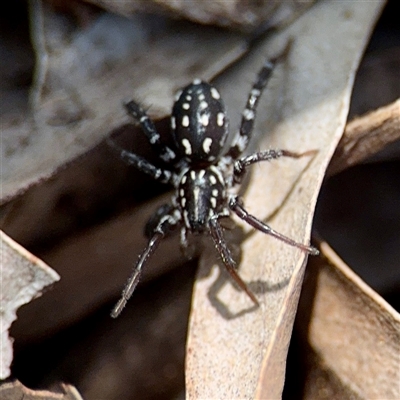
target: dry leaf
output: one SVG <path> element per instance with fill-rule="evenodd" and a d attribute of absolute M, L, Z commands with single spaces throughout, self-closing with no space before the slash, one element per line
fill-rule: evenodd
<path fill-rule="evenodd" d="M 286 24 L 292 20 L 312 4 L 314 0 L 301 1 L 301 2 L 290 0 L 254 2 L 244 2 L 240 0 L 220 1 L 211 1 L 193 0 L 189 2 L 184 0 L 132 0 L 120 2 L 105 0 L 88 0 L 92 3 L 105 8 L 112 12 L 118 13 L 124 15 L 134 15 L 139 11 L 171 15 L 177 17 L 182 17 L 203 24 L 210 24 L 251 31 L 275 27 Z"/>
<path fill-rule="evenodd" d="M 80 320 L 90 313 L 100 304 L 121 292 L 124 283 L 131 270 L 135 259 L 145 246 L 146 240 L 143 234 L 143 227 L 150 216 L 158 206 L 166 201 L 165 197 L 151 202 L 138 209 L 128 210 L 128 212 L 101 225 L 71 236 L 60 244 L 41 255 L 42 259 L 50 265 L 54 266 L 62 278 L 56 290 L 49 292 L 43 297 L 25 307 L 19 313 L 19 318 L 13 326 L 13 334 L 18 337 L 20 342 L 33 340 L 55 332 Z M 177 238 L 170 238 L 161 244 L 156 257 L 152 260 L 151 267 L 144 270 L 142 282 L 145 282 L 177 266 L 182 261 L 182 257 Z M 41 318 L 35 321 L 37 315 L 45 314 L 47 318 Z"/>
<path fill-rule="evenodd" d="M 248 83 L 265 59 L 284 46 L 289 37 L 296 37 L 286 63 L 277 70 L 272 87 L 265 95 L 271 100 L 268 107 L 263 104 L 258 114 L 259 132 L 270 132 L 271 136 L 260 142 L 259 148 L 282 148 L 299 151 L 317 149 L 319 154 L 312 160 L 281 160 L 253 168 L 251 182 L 245 196 L 246 208 L 252 213 L 268 221 L 275 229 L 300 241 L 306 242 L 309 236 L 313 210 L 325 169 L 344 129 L 355 71 L 370 31 L 383 3 L 323 2 L 313 7 L 286 31 L 269 40 L 262 42 L 253 54 L 221 80 L 221 93 L 226 88 L 237 93 L 248 93 Z M 202 260 L 200 273 L 195 285 L 187 353 L 187 393 L 189 398 L 279 398 L 282 392 L 287 351 L 305 264 L 304 254 L 260 233 L 252 234 L 243 242 L 240 275 L 248 282 L 260 301 L 261 309 L 255 309 L 244 294 L 233 289 L 232 284 L 219 277 L 219 270 L 215 265 L 207 277 L 211 260 L 205 256 Z M 231 98 L 225 94 L 228 104 Z"/>
<path fill-rule="evenodd" d="M 264 96 L 275 119 L 266 120 L 269 115 L 259 115 L 258 121 L 264 126 L 257 132 L 272 131 L 274 136 L 258 148 L 276 147 L 309 149 L 316 147 L 320 151 L 315 159 L 291 160 L 280 160 L 268 166 L 261 165 L 254 168 L 250 187 L 246 196 L 246 204 L 249 210 L 258 216 L 268 219 L 272 226 L 299 240 L 308 238 L 310 221 L 317 188 L 344 123 L 348 102 L 348 87 L 345 82 L 352 80 L 352 72 L 363 46 L 368 29 L 381 4 L 377 2 L 359 10 L 357 4 L 320 4 L 313 12 L 332 6 L 328 21 L 322 28 L 317 29 L 325 20 L 312 13 L 307 17 L 311 19 L 306 28 L 298 27 L 303 18 L 295 25 L 301 32 L 288 35 L 297 37 L 292 51 L 286 63 L 278 68 L 272 81 L 272 89 Z M 240 292 L 233 291 L 229 279 L 215 276 L 218 270 L 214 268 L 211 280 L 211 291 L 207 288 L 196 297 L 197 310 L 205 309 L 205 317 L 192 333 L 200 338 L 198 344 L 189 348 L 198 356 L 203 350 L 213 357 L 225 349 L 237 352 L 228 369 L 224 370 L 224 361 L 213 370 L 205 357 L 192 373 L 203 388 L 213 382 L 218 385 L 224 379 L 216 376 L 226 371 L 228 388 L 239 393 L 238 384 L 246 385 L 247 393 L 253 393 L 260 375 L 265 381 L 259 384 L 258 393 L 260 397 L 270 397 L 281 391 L 286 353 L 303 272 L 297 259 L 301 254 L 262 235 L 249 233 L 243 247 L 241 275 L 253 281 L 251 286 L 264 303 L 262 310 L 256 311 L 256 324 L 248 314 L 232 316 L 236 306 L 248 305 L 246 297 Z M 68 304 L 54 322 L 48 320 L 35 332 L 28 332 L 29 339 L 47 329 L 60 329 L 60 322 L 68 324 L 100 304 L 120 287 L 136 255 L 144 246 L 141 229 L 147 216 L 155 207 L 156 201 L 130 216 L 126 215 L 115 221 L 65 241 L 60 247 L 49 252 L 44 256 L 67 271 L 72 267 L 70 277 L 60 296 L 53 292 L 46 295 L 52 297 L 39 311 L 46 310 L 50 303 L 55 310 L 53 298 L 57 298 Z M 61 98 L 54 105 L 64 105 L 48 121 L 62 124 L 72 117 L 68 126 L 54 129 L 52 150 L 60 135 L 68 131 L 75 148 L 65 147 L 65 142 L 53 153 L 44 147 L 48 138 L 35 133 L 38 144 L 26 149 L 25 159 L 30 163 L 44 160 L 47 171 L 54 171 L 59 165 L 90 148 L 113 126 L 121 124 L 123 112 L 120 108 L 121 92 L 107 94 L 107 107 L 116 107 L 114 111 L 98 107 L 96 115 L 83 122 L 74 122 L 74 118 L 80 118 L 80 108 L 56 87 L 51 100 L 41 104 L 47 112 L 55 99 Z M 217 84 L 221 89 L 232 116 L 231 128 L 235 128 L 248 91 L 256 73 L 265 58 L 279 51 L 286 39 L 277 38 L 268 51 L 264 50 L 265 43 L 261 43 L 251 56 L 218 80 Z M 192 70 L 180 79 L 181 70 L 174 71 L 175 64 L 169 71 L 177 74 L 175 81 L 165 84 L 166 77 L 151 83 L 157 71 L 146 69 L 146 82 L 139 84 L 139 100 L 149 104 L 159 101 L 149 112 L 159 117 L 169 113 L 172 89 L 190 81 Z M 243 42 L 239 41 L 224 55 L 222 63 L 211 66 L 212 74 L 207 69 L 209 43 L 205 44 L 205 52 L 195 59 L 201 64 L 200 74 L 208 78 L 243 51 Z M 23 164 L 19 173 L 24 179 L 13 182 L 11 172 L 9 183 L 14 185 L 9 193 L 14 193 L 25 185 L 51 173 L 40 169 L 42 165 Z M 180 253 L 167 241 L 146 271 L 150 275 L 157 273 L 174 258 L 181 258 Z M 92 78 L 77 87 L 84 92 L 91 85 L 97 85 L 102 90 L 107 87 L 107 83 Z M 259 344 L 256 357 L 251 353 L 245 358 L 238 345 Z M 58 43 L 53 31 L 49 30 L 47 40 L 54 40 L 55 47 L 64 49 L 63 43 Z M 204 258 L 202 275 L 206 274 L 213 260 Z M 69 69 L 61 65 L 60 74 L 74 77 Z M 254 380 L 248 378 L 246 367 L 254 369 Z M 120 254 L 114 263 L 110 255 L 111 249 Z M 207 328 L 216 328 L 217 335 L 204 333 Z M 102 125 L 94 126 L 89 119 L 99 119 Z M 179 66 L 186 66 L 187 58 L 179 58 Z M 260 266 L 253 276 L 250 272 L 254 264 Z M 286 217 L 288 222 L 296 221 L 299 225 L 285 226 Z M 335 24 L 335 35 L 325 28 Z M 99 371 L 104 373 L 102 360 L 99 355 Z M 236 373 L 240 377 L 234 382 L 228 379 Z M 103 110 L 108 113 L 109 119 L 101 119 Z M 206 32 L 203 27 L 194 43 Z M 108 267 L 102 272 L 96 269 L 99 265 Z M 54 22 L 58 18 L 51 14 L 48 21 Z M 25 309 L 29 322 L 33 313 Z M 76 284 L 80 277 L 86 277 L 85 282 Z M 209 39 L 212 43 L 216 33 L 212 32 Z M 129 70 L 131 64 L 125 69 L 118 65 L 117 70 Z M 99 94 L 94 89 L 87 97 Z M 16 126 L 13 133 L 18 134 L 20 126 Z M 216 349 L 208 347 L 215 340 Z M 209 381 L 204 380 L 204 373 L 208 373 Z M 279 309 L 279 302 L 283 304 L 284 311 Z M 186 49 L 181 53 L 190 53 L 194 51 Z M 84 126 L 89 126 L 86 138 Z M 308 131 L 310 136 L 303 136 L 303 131 Z M 211 50 L 214 54 L 220 43 Z M 37 160 L 34 152 L 40 149 Z M 271 191 L 271 198 L 264 190 Z M 122 356 L 120 362 L 128 362 Z M 18 158 L 13 167 L 18 167 Z M 283 198 L 284 206 L 279 208 Z M 274 244 L 281 252 L 274 250 Z M 264 363 L 260 374 L 263 356 Z"/>
<path fill-rule="evenodd" d="M 59 275 L 39 259 L 30 253 L 2 232 L 0 232 L 1 266 L 0 264 L 1 287 L 1 339 L 0 348 L 1 360 L 0 379 L 6 379 L 10 374 L 10 367 L 12 360 L 12 341 L 8 335 L 8 330 L 13 322 L 16 318 L 16 312 L 20 306 L 28 303 L 34 298 L 41 295 L 43 288 L 59 280 Z"/>
<path fill-rule="evenodd" d="M 92 148 L 114 129 L 123 125 L 128 119 L 121 104 L 124 99 L 134 98 L 151 107 L 149 111 L 152 116 L 162 117 L 169 114 L 175 91 L 195 77 L 210 79 L 243 54 L 247 46 L 245 39 L 237 34 L 186 24 L 173 24 L 164 19 L 139 15 L 129 20 L 113 14 L 96 14 L 83 26 L 61 14 L 57 14 L 46 2 L 34 1 L 31 5 L 31 27 L 37 62 L 30 102 L 30 110 L 16 110 L 2 116 L 2 199 L 2 203 L 22 192 L 29 186 L 48 178 L 63 165 Z"/>
<path fill-rule="evenodd" d="M 0 385 L 0 398 L 3 400 L 83 400 L 78 391 L 72 385 L 62 384 L 60 388 L 61 392 L 53 392 L 45 390 L 32 390 L 26 387 L 16 380 L 12 382 L 8 382 Z"/>
<path fill-rule="evenodd" d="M 354 165 L 358 164 L 368 157 L 377 153 L 392 143 L 400 139 L 400 99 L 393 103 L 366 114 L 351 121 L 347 125 L 343 136 L 333 156 L 326 175 L 334 175 Z"/>
<path fill-rule="evenodd" d="M 400 315 L 350 269 L 334 252 L 327 243 L 322 242 L 320 246 L 322 257 L 310 260 L 304 285 L 298 314 L 299 328 L 301 333 L 302 345 L 306 362 L 306 379 L 304 385 L 304 399 L 338 398 L 377 399 L 400 399 Z"/>

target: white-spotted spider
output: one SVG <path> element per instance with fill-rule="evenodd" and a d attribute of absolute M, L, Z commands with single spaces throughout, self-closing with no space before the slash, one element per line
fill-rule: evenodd
<path fill-rule="evenodd" d="M 176 189 L 170 203 L 160 206 L 145 228 L 150 241 L 137 261 L 118 302 L 111 313 L 112 317 L 118 317 L 137 286 L 143 266 L 154 252 L 163 238 L 178 228 L 181 228 L 181 246 L 187 246 L 187 233 L 201 234 L 205 232 L 209 232 L 228 272 L 257 306 L 258 302 L 255 296 L 236 272 L 235 263 L 223 235 L 223 231 L 219 222 L 220 218 L 229 216 L 232 211 L 240 218 L 255 228 L 315 256 L 319 251 L 313 247 L 299 243 L 277 232 L 261 221 L 247 212 L 238 196 L 230 191 L 236 185 L 240 184 L 248 167 L 255 163 L 283 157 L 297 158 L 314 153 L 314 151 L 299 153 L 283 150 L 266 150 L 246 156 L 241 156 L 247 147 L 252 134 L 258 101 L 280 56 L 268 62 L 262 67 L 250 92 L 242 117 L 240 129 L 236 134 L 230 147 L 223 155 L 222 151 L 228 134 L 228 121 L 224 104 L 216 87 L 197 79 L 184 88 L 177 96 L 173 107 L 171 119 L 171 133 L 175 145 L 173 149 L 162 142 L 154 124 L 143 109 L 134 100 L 125 104 L 126 110 L 141 126 L 148 140 L 160 157 L 170 168 L 160 168 L 137 155 L 121 148 L 109 138 L 108 142 L 124 162 L 137 168 L 160 182 L 170 184 Z"/>

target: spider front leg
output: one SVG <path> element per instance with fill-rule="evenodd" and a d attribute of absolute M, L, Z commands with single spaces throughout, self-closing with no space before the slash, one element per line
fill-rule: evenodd
<path fill-rule="evenodd" d="M 154 179 L 159 181 L 162 183 L 171 183 L 174 177 L 173 173 L 169 170 L 157 167 L 148 161 L 144 158 L 134 153 L 128 151 L 124 149 L 114 142 L 111 138 L 107 138 L 107 143 L 110 147 L 121 159 L 124 162 L 128 165 L 131 165 L 137 168 L 138 170 L 147 174 Z"/>
<path fill-rule="evenodd" d="M 160 207 L 146 225 L 146 235 L 150 237 L 149 241 L 145 249 L 140 255 L 126 284 L 120 299 L 112 310 L 111 315 L 114 318 L 118 317 L 122 311 L 130 297 L 131 297 L 139 281 L 143 267 L 147 262 L 150 257 L 156 250 L 161 240 L 179 226 L 180 218 L 179 211 L 170 205 L 167 204 Z"/>
<path fill-rule="evenodd" d="M 293 152 L 286 150 L 273 150 L 269 150 L 258 152 L 248 156 L 243 157 L 235 161 L 234 165 L 233 174 L 233 182 L 236 184 L 240 183 L 242 180 L 248 167 L 255 163 L 262 161 L 268 161 L 282 157 L 299 158 L 312 155 L 316 153 L 316 150 L 311 150 L 300 153 Z"/>
<path fill-rule="evenodd" d="M 277 63 L 281 61 L 287 54 L 290 48 L 291 43 L 290 41 L 281 54 L 273 59 L 266 61 L 264 65 L 259 72 L 251 90 L 244 110 L 242 116 L 241 125 L 239 131 L 234 138 L 231 146 L 226 154 L 229 157 L 234 160 L 236 159 L 244 152 L 248 145 L 252 135 L 258 103 L 263 91 L 267 85 L 268 82 Z"/>
<path fill-rule="evenodd" d="M 150 143 L 156 150 L 159 156 L 163 161 L 168 162 L 172 161 L 176 159 L 176 155 L 174 151 L 169 147 L 161 142 L 161 136 L 157 131 L 155 126 L 153 122 L 147 114 L 145 110 L 137 103 L 132 100 L 124 104 L 126 110 L 134 119 L 140 123 L 142 129 Z"/>
<path fill-rule="evenodd" d="M 240 218 L 253 227 L 258 230 L 262 232 L 272 236 L 286 243 L 287 244 L 300 249 L 303 251 L 312 255 L 318 255 L 319 251 L 312 246 L 308 246 L 297 242 L 290 238 L 276 231 L 266 224 L 247 212 L 243 206 L 242 202 L 238 196 L 232 196 L 229 202 L 229 206 L 231 210 L 235 212 L 238 216 Z"/>
<path fill-rule="evenodd" d="M 217 216 L 210 219 L 209 226 L 210 232 L 217 250 L 220 255 L 225 266 L 230 275 L 236 282 L 239 286 L 249 297 L 257 306 L 259 303 L 255 296 L 251 291 L 246 284 L 240 277 L 236 271 L 235 263 L 232 257 L 229 249 L 223 236 L 222 228 L 218 221 L 218 217 Z"/>

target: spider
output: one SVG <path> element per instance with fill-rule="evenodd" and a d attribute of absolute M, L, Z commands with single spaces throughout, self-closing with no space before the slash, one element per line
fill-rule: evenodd
<path fill-rule="evenodd" d="M 313 247 L 299 243 L 274 230 L 266 224 L 247 212 L 242 201 L 231 189 L 240 184 L 248 167 L 256 163 L 284 157 L 298 158 L 315 153 L 314 150 L 301 153 L 284 150 L 266 150 L 242 157 L 251 138 L 259 99 L 270 78 L 274 67 L 281 57 L 279 56 L 266 62 L 260 70 L 249 94 L 242 116 L 240 128 L 227 151 L 223 155 L 223 150 L 228 134 L 228 120 L 223 101 L 217 89 L 208 83 L 197 79 L 177 93 L 170 121 L 174 147 L 165 144 L 145 110 L 136 101 L 129 101 L 125 105 L 128 114 L 139 123 L 149 142 L 167 167 L 158 167 L 141 157 L 120 147 L 109 138 L 108 143 L 125 163 L 134 166 L 154 179 L 174 187 L 175 191 L 170 203 L 161 205 L 146 225 L 146 234 L 149 238 L 148 244 L 140 255 L 127 282 L 120 299 L 112 311 L 111 316 L 115 318 L 120 314 L 138 284 L 142 269 L 163 238 L 180 228 L 182 249 L 188 246 L 187 233 L 198 234 L 209 233 L 220 256 L 229 274 L 256 305 L 259 305 L 258 300 L 236 271 L 236 266 L 224 237 L 222 228 L 219 220 L 233 212 L 241 219 L 253 227 L 309 254 L 318 255 L 318 250 Z"/>

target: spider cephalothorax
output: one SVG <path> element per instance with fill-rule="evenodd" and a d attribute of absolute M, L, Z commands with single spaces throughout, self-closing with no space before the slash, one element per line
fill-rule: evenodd
<path fill-rule="evenodd" d="M 128 112 L 141 126 L 151 145 L 168 168 L 160 168 L 137 155 L 121 148 L 111 140 L 108 141 L 111 146 L 127 164 L 132 165 L 159 181 L 171 184 L 176 190 L 170 203 L 160 206 L 146 226 L 146 234 L 149 238 L 148 245 L 140 256 L 128 281 L 120 299 L 112 312 L 112 317 L 117 317 L 132 294 L 139 280 L 142 268 L 163 238 L 177 229 L 181 230 L 181 247 L 187 247 L 187 233 L 199 234 L 209 232 L 226 268 L 232 277 L 254 302 L 259 304 L 255 296 L 236 272 L 235 264 L 224 238 L 219 219 L 230 215 L 231 211 L 253 227 L 311 254 L 319 254 L 315 248 L 297 242 L 275 231 L 267 225 L 250 214 L 244 209 L 241 199 L 229 189 L 241 183 L 244 174 L 249 166 L 257 162 L 275 159 L 283 156 L 297 158 L 312 154 L 313 151 L 298 153 L 285 150 L 270 150 L 258 152 L 248 156 L 242 156 L 248 145 L 252 133 L 258 100 L 267 83 L 278 58 L 266 63 L 259 72 L 256 80 L 250 92 L 242 117 L 241 126 L 228 150 L 223 154 L 223 149 L 228 133 L 228 120 L 224 104 L 217 89 L 211 85 L 200 80 L 196 80 L 184 88 L 177 96 L 173 108 L 171 119 L 171 131 L 174 148 L 163 143 L 153 123 L 144 110 L 133 100 L 124 105 Z"/>

